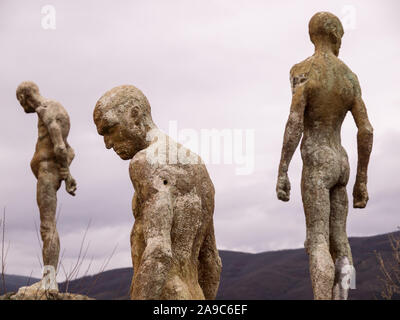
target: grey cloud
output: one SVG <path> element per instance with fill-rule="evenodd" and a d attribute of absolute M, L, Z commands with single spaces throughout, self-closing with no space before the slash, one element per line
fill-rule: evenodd
<path fill-rule="evenodd" d="M 30 171 L 29 165 L 37 135 L 36 116 L 24 114 L 15 97 L 15 89 L 22 80 L 36 81 L 43 95 L 58 100 L 68 109 L 72 123 L 69 140 L 77 155 L 71 169 L 78 182 L 78 192 L 75 199 L 66 194 L 63 186 L 59 193 L 59 204 L 63 204 L 60 225 L 61 244 L 67 249 L 66 263 L 74 261 L 87 223 L 92 220 L 90 254 L 94 255 L 98 265 L 112 250 L 117 239 L 121 244 L 109 267 L 130 266 L 129 232 L 134 220 L 130 209 L 133 190 L 128 174 L 128 162 L 121 161 L 112 151 L 107 150 L 93 123 L 92 112 L 97 99 L 107 90 L 117 85 L 127 83 L 136 85 L 148 96 L 156 123 L 167 133 L 169 120 L 178 120 L 178 128 L 254 129 L 256 133 L 256 160 L 254 174 L 247 176 L 237 176 L 232 165 L 208 165 L 217 191 L 215 217 L 217 241 L 220 248 L 255 252 L 303 246 L 305 229 L 300 192 L 301 161 L 299 151 L 295 155 L 289 171 L 292 185 L 292 200 L 288 203 L 279 202 L 274 193 L 284 127 L 289 112 L 290 100 L 289 70 L 292 65 L 311 55 L 314 49 L 308 38 L 307 23 L 316 11 L 329 10 L 341 17 L 343 5 L 354 5 L 357 13 L 356 29 L 345 31 L 340 58 L 359 75 L 364 97 L 375 132 L 375 141 L 370 170 L 370 203 L 364 211 L 349 209 L 348 235 L 367 235 L 392 231 L 399 225 L 396 201 L 400 186 L 394 178 L 400 158 L 393 145 L 398 145 L 399 65 L 400 44 L 398 40 L 399 21 L 396 15 L 400 8 L 398 1 L 297 1 L 179 1 L 90 1 L 80 2 L 7 0 L 0 3 L 0 33 L 2 48 L 0 91 L 2 99 L 2 125 L 0 129 L 0 206 L 7 206 L 8 235 L 11 245 L 8 271 L 12 273 L 29 274 L 36 263 L 38 247 L 33 221 L 38 218 L 35 196 L 36 181 Z M 343 126 L 343 143 L 349 154 L 352 172 L 348 191 L 350 196 L 356 165 L 356 128 L 349 114 Z M 46 4 L 54 4 L 57 14 L 57 29 L 53 31 L 42 30 L 40 8 Z"/>

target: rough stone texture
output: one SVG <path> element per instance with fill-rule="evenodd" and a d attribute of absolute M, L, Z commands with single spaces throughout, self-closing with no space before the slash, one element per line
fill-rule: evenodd
<path fill-rule="evenodd" d="M 74 151 L 68 143 L 67 138 L 70 128 L 70 122 L 68 114 L 61 104 L 56 101 L 42 97 L 36 84 L 32 82 L 22 82 L 17 89 L 16 94 L 18 100 L 26 113 L 36 113 L 38 116 L 38 138 L 34 155 L 30 164 L 33 172 L 37 180 L 37 201 L 40 213 L 40 231 L 43 242 L 43 261 L 45 266 L 53 266 L 56 271 L 59 257 L 59 250 L 60 246 L 58 233 L 56 229 L 56 224 L 57 192 L 60 187 L 63 180 L 65 181 L 66 189 L 71 195 L 75 195 L 76 187 L 76 182 L 70 173 L 69 167 L 74 157 Z"/>
<path fill-rule="evenodd" d="M 0 300 L 96 300 L 84 295 L 68 293 L 61 293 L 56 290 L 46 290 L 42 289 L 42 285 L 40 281 L 30 286 L 21 287 L 16 293 L 7 293 L 6 295 L 0 296 Z"/>
<path fill-rule="evenodd" d="M 98 100 L 94 112 L 94 120 L 99 134 L 103 136 L 107 150 L 111 148 L 124 160 L 131 159 L 129 169 L 130 175 L 135 191 L 132 204 L 135 221 L 131 234 L 132 259 L 134 270 L 134 274 L 131 285 L 131 299 L 214 299 L 219 285 L 221 266 L 221 262 L 216 246 L 213 221 L 214 201 L 214 188 L 205 166 L 200 157 L 173 140 L 157 128 L 151 118 L 150 105 L 142 92 L 133 86 L 119 86 L 107 92 Z"/>
<path fill-rule="evenodd" d="M 361 91 L 357 77 L 338 57 L 342 37 L 344 33 L 340 20 L 329 12 L 320 12 L 313 16 L 309 24 L 310 37 L 315 46 L 315 54 L 291 68 L 290 75 L 293 95 L 289 118 L 286 126 L 276 188 L 278 199 L 288 201 L 290 197 L 290 184 L 287 173 L 289 164 L 302 136 L 301 153 L 303 164 L 301 187 L 303 204 L 305 212 L 307 232 L 305 244 L 309 257 L 311 280 L 315 299 L 332 299 L 332 289 L 335 283 L 335 261 L 345 256 L 352 265 L 352 258 L 346 232 L 346 222 L 348 207 L 346 187 L 349 177 L 349 167 L 347 153 L 341 145 L 340 131 L 343 121 L 348 111 L 352 113 L 358 129 L 357 139 L 358 149 L 358 163 L 356 180 L 353 191 L 353 207 L 364 208 L 368 202 L 367 181 L 367 169 L 373 141 L 373 129 L 368 119 L 367 112 L 361 96 Z M 343 293 L 342 297 L 348 296 Z"/>

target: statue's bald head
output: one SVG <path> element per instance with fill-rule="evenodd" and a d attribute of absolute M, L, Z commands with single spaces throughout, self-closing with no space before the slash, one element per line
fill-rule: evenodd
<path fill-rule="evenodd" d="M 135 153 L 146 147 L 146 134 L 154 125 L 151 116 L 151 110 L 150 105 L 145 95 L 137 88 L 131 85 L 122 85 L 114 88 L 106 92 L 97 102 L 94 111 L 93 116 L 97 129 L 98 133 L 104 137 L 107 149 L 113 147 L 119 156 L 124 159 L 129 159 L 133 157 Z"/>
<path fill-rule="evenodd" d="M 310 38 L 316 48 L 328 45 L 336 56 L 338 55 L 341 43 L 341 39 L 344 33 L 343 27 L 338 17 L 328 12 L 317 12 L 311 19 L 309 23 L 309 32 Z"/>
<path fill-rule="evenodd" d="M 16 91 L 16 96 L 18 100 L 23 107 L 25 111 L 25 112 L 30 113 L 35 112 L 35 108 L 37 105 L 38 96 L 40 95 L 38 86 L 33 82 L 29 81 L 26 81 L 21 83 L 18 87 Z"/>
<path fill-rule="evenodd" d="M 131 85 L 123 85 L 114 88 L 106 92 L 97 102 L 94 111 L 94 121 L 98 127 L 100 126 L 112 126 L 118 119 L 120 117 L 129 112 L 136 121 L 151 119 L 151 110 L 150 105 L 145 95 L 137 88 Z"/>

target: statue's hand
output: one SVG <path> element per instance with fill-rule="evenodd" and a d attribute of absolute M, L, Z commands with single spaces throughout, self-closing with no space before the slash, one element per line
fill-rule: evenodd
<path fill-rule="evenodd" d="M 356 182 L 353 189 L 353 207 L 356 208 L 365 208 L 369 199 L 368 194 L 366 183 L 362 182 L 363 183 L 360 183 L 356 181 Z"/>
<path fill-rule="evenodd" d="M 73 196 L 75 196 L 75 192 L 77 188 L 77 184 L 74 178 L 71 175 L 67 175 L 69 176 L 65 179 L 66 191 Z"/>
<path fill-rule="evenodd" d="M 283 174 L 279 174 L 276 189 L 276 191 L 278 199 L 286 202 L 289 201 L 290 197 L 290 190 L 291 188 L 289 179 L 287 173 L 281 173 Z"/>

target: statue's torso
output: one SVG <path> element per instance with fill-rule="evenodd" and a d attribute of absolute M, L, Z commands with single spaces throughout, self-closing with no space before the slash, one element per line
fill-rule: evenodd
<path fill-rule="evenodd" d="M 67 142 L 70 126 L 70 122 L 69 117 L 65 109 L 57 102 L 49 100 L 48 105 L 41 113 L 38 118 L 38 138 L 35 149 L 35 152 L 31 161 L 31 169 L 37 178 L 40 163 L 44 161 L 51 161 L 56 162 L 56 159 L 54 151 L 54 145 L 52 141 L 47 127 L 45 123 L 55 119 L 60 124 L 62 136 L 68 153 L 69 164 L 71 163 L 74 157 L 74 151 Z"/>
<path fill-rule="evenodd" d="M 198 282 L 198 258 L 200 249 L 213 215 L 214 207 L 214 188 L 204 164 L 165 164 L 158 167 L 156 174 L 169 182 L 172 194 L 173 218 L 171 233 L 171 245 L 173 256 L 173 263 L 162 293 L 162 299 L 204 299 L 204 294 Z M 135 218 L 134 228 L 131 237 L 134 270 L 138 270 L 145 247 L 143 228 L 143 208 L 152 195 L 144 190 L 135 189 L 135 193 L 132 205 Z M 154 176 L 148 176 L 144 174 L 142 179 L 154 179 Z"/>
<path fill-rule="evenodd" d="M 303 153 L 313 152 L 313 148 L 326 147 L 338 152 L 343 152 L 340 133 L 343 121 L 348 111 L 350 110 L 355 97 L 355 92 L 354 85 L 356 80 L 354 75 L 348 67 L 340 60 L 332 54 L 316 54 L 293 67 L 292 71 L 293 75 L 301 75 L 306 78 L 304 85 L 306 86 L 307 102 L 304 113 L 304 128 L 302 144 L 301 148 Z"/>

